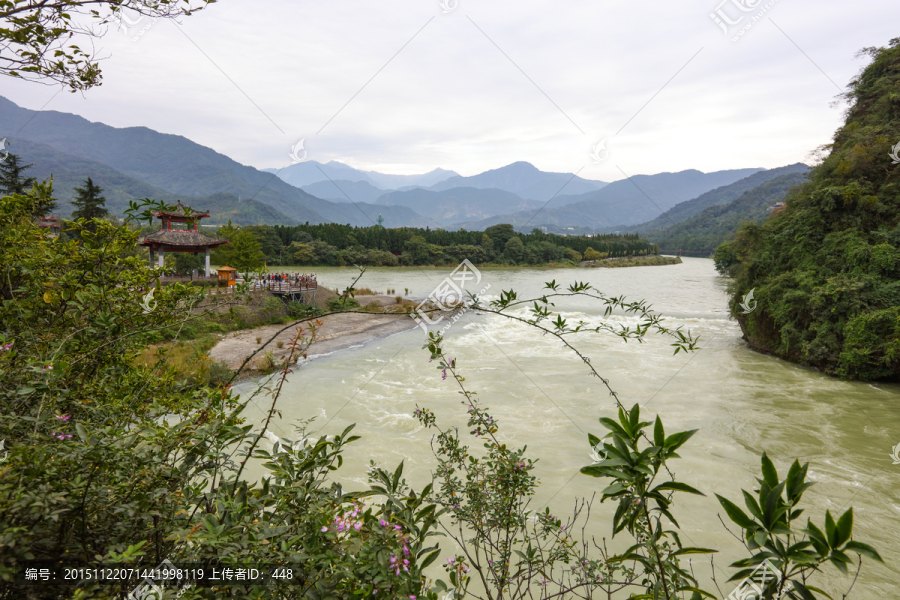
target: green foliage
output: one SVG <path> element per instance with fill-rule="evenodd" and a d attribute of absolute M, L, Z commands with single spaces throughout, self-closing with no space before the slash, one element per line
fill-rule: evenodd
<path fill-rule="evenodd" d="M 101 195 L 103 190 L 98 186 L 94 185 L 92 180 L 89 176 L 84 183 L 84 187 L 80 188 L 75 188 L 76 196 L 72 203 L 76 207 L 71 216 L 73 220 L 83 219 L 90 221 L 97 219 L 101 219 L 107 216 L 108 212 L 105 207 L 106 199 Z M 95 230 L 96 226 L 93 222 L 84 223 L 84 227 L 91 231 Z"/>
<path fill-rule="evenodd" d="M 588 237 L 546 234 L 537 229 L 528 234 L 517 234 L 511 225 L 506 224 L 490 227 L 484 232 L 459 230 L 454 231 L 407 228 L 387 229 L 380 227 L 354 227 L 332 223 L 317 225 L 302 225 L 295 227 L 274 227 L 287 250 L 281 254 L 281 264 L 316 265 L 367 265 L 371 266 L 418 265 L 451 265 L 467 259 L 473 263 L 532 264 L 537 265 L 563 261 L 579 261 L 581 254 L 592 244 L 611 257 L 657 254 L 656 246 L 635 234 Z M 517 238 L 520 242 L 513 242 L 515 259 L 504 251 L 511 238 Z M 271 261 L 278 260 L 273 256 L 266 256 Z M 518 251 L 518 243 L 524 246 Z"/>
<path fill-rule="evenodd" d="M 504 256 L 513 262 L 517 262 L 522 261 L 525 257 L 525 247 L 522 241 L 519 237 L 513 236 L 508 239 L 504 246 Z"/>
<path fill-rule="evenodd" d="M 359 301 L 354 298 L 345 298 L 341 296 L 329 298 L 327 302 L 327 308 L 329 312 L 335 312 L 345 310 L 352 310 L 360 307 Z"/>
<path fill-rule="evenodd" d="M 745 225 L 730 244 L 717 253 L 717 267 L 733 277 L 731 309 L 752 346 L 850 380 L 900 379 L 900 354 L 898 350 L 898 328 L 893 309 L 900 305 L 900 196 L 897 185 L 898 167 L 891 164 L 890 150 L 900 139 L 900 114 L 896 109 L 896 90 L 900 82 L 900 37 L 885 48 L 865 49 L 872 61 L 852 83 L 845 96 L 850 104 L 845 124 L 836 132 L 829 153 L 820 165 L 811 170 L 810 181 L 789 195 L 785 209 L 759 226 Z M 759 307 L 745 316 L 739 307 L 742 298 L 753 289 Z"/>
<path fill-rule="evenodd" d="M 754 553 L 751 557 L 737 561 L 730 566 L 740 569 L 732 576 L 731 581 L 746 578 L 766 560 L 780 572 L 782 576 L 771 579 L 764 590 L 764 598 L 777 598 L 787 591 L 791 598 L 811 599 L 829 597 L 813 586 L 808 581 L 827 562 L 846 575 L 853 561 L 849 554 L 857 554 L 860 568 L 863 556 L 883 562 L 877 550 L 866 544 L 852 540 L 853 508 L 849 508 L 836 522 L 828 510 L 825 515 L 824 528 L 820 528 L 807 519 L 805 528 L 794 524 L 805 510 L 798 508 L 804 492 L 814 484 L 806 481 L 808 464 L 801 465 L 796 459 L 791 466 L 786 479 L 780 480 L 774 464 L 764 451 L 761 458 L 762 478 L 757 478 L 759 487 L 754 494 L 741 490 L 749 515 L 734 503 L 717 494 L 718 499 L 730 520 L 740 528 L 748 550 Z"/>
<path fill-rule="evenodd" d="M 566 519 L 528 508 L 538 483 L 525 448 L 511 448 L 500 438 L 500 424 L 465 386 L 454 359 L 445 356 L 440 336 L 431 335 L 426 346 L 439 369 L 460 387 L 471 435 L 483 447 L 471 451 L 454 428 L 438 430 L 435 482 L 415 491 L 403 480 L 403 463 L 389 470 L 371 464 L 367 488 L 349 492 L 334 480 L 347 445 L 358 441 L 351 425 L 334 437 L 307 435 L 309 422 L 299 424 L 294 439 L 276 437 L 269 429 L 277 415 L 280 391 L 293 366 L 316 339 L 317 321 L 295 331 L 282 361 L 263 345 L 258 349 L 274 378 L 240 403 L 227 388 L 235 376 L 223 365 L 209 365 L 210 387 L 180 385 L 171 375 L 136 363 L 148 337 L 163 330 L 185 331 L 199 317 L 192 310 L 201 297 L 196 288 L 177 284 L 154 288 L 159 273 L 133 254 L 138 233 L 99 219 L 94 232 L 75 224 L 81 243 L 53 238 L 32 223 L 34 207 L 53 192 L 48 184 L 35 184 L 32 194 L 0 197 L 0 436 L 8 453 L 0 471 L 0 597 L 14 599 L 29 595 L 12 577 L 28 560 L 103 562 L 156 567 L 164 559 L 177 563 L 279 564 L 292 567 L 306 584 L 228 587 L 229 598 L 415 598 L 435 600 L 452 586 L 453 596 L 522 599 L 575 593 L 611 597 L 626 589 L 636 598 L 675 600 L 690 592 L 692 600 L 705 596 L 679 558 L 711 549 L 684 547 L 664 518 L 676 527 L 673 493 L 699 493 L 670 474 L 667 467 L 694 432 L 666 434 L 658 416 L 649 440 L 637 406 L 626 411 L 593 364 L 568 341 L 577 334 L 606 332 L 641 342 L 650 331 L 671 337 L 675 352 L 695 350 L 697 340 L 688 333 L 667 328 L 645 303 L 605 296 L 586 283 L 546 284 L 541 298 L 520 299 L 513 289 L 486 305 L 471 299 L 472 307 L 532 326 L 572 349 L 620 405 L 618 420 L 600 419 L 610 434 L 588 439 L 599 460 L 582 472 L 613 481 L 602 490 L 602 501 L 618 502 L 613 531 L 636 538 L 629 550 L 614 556 L 582 535 L 591 504 L 582 500 Z M 762 555 L 778 558 L 793 586 L 792 598 L 815 598 L 809 579 L 828 562 L 844 573 L 854 554 L 881 560 L 874 548 L 852 539 L 852 510 L 836 520 L 827 512 L 823 527 L 794 528 L 806 470 L 795 463 L 784 482 L 763 454 L 763 477 L 748 516 L 722 498 L 723 507 L 745 532 L 752 556 L 734 567 L 751 568 Z M 635 326 L 608 321 L 590 327 L 550 312 L 560 296 L 596 301 L 608 318 L 614 311 L 634 315 Z M 55 598 L 118 600 L 136 585 L 90 582 L 53 591 Z M 458 544 L 460 554 L 443 566 L 449 580 L 431 583 L 423 572 L 439 556 L 438 529 Z M 263 423 L 248 423 L 244 408 L 267 394 L 270 400 Z M 197 588 L 177 592 L 184 600 L 223 597 L 223 591 Z M 364 268 L 342 295 L 341 308 L 349 306 Z M 415 414 L 425 427 L 438 427 L 433 413 L 421 408 Z M 136 215 L 154 202 L 134 205 Z"/>
<path fill-rule="evenodd" d="M 592 248 L 588 247 L 585 251 L 583 255 L 584 260 L 590 261 L 594 261 L 602 259 L 603 255 Z"/>
<path fill-rule="evenodd" d="M 713 252 L 716 247 L 727 240 L 733 238 L 741 223 L 747 221 L 761 223 L 771 214 L 772 208 L 775 204 L 784 200 L 791 189 L 805 182 L 807 178 L 806 173 L 793 173 L 780 176 L 746 192 L 734 200 L 726 204 L 709 207 L 698 214 L 683 221 L 660 230 L 646 233 L 664 252 L 675 253 L 681 250 L 692 252 Z"/>
<path fill-rule="evenodd" d="M 229 244 L 217 247 L 216 260 L 218 264 L 232 266 L 242 273 L 258 271 L 262 267 L 265 256 L 262 250 L 262 246 L 255 235 L 250 231 L 243 228 L 237 229 L 232 227 L 228 225 L 219 229 L 219 237 L 227 237 Z"/>
<path fill-rule="evenodd" d="M 190 310 L 199 297 L 195 288 L 174 284 L 158 289 L 152 287 L 158 273 L 131 255 L 138 233 L 98 220 L 96 232 L 78 227 L 82 243 L 60 241 L 35 226 L 30 218 L 38 197 L 14 195 L 0 198 L 0 411 L 0 435 L 9 453 L 0 474 L 0 598 L 22 598 L 28 594 L 12 580 L 22 561 L 38 559 L 158 565 L 164 558 L 180 564 L 206 561 L 281 564 L 293 567 L 307 585 L 229 588 L 231 598 L 386 597 L 396 595 L 435 599 L 437 595 L 425 591 L 422 570 L 435 556 L 427 541 L 433 532 L 435 509 L 425 493 L 411 490 L 401 479 L 402 467 L 387 474 L 376 467 L 371 474 L 380 484 L 358 492 L 347 492 L 328 478 L 340 465 L 344 446 L 357 440 L 350 427 L 334 438 L 311 438 L 302 424 L 296 440 L 280 439 L 269 450 L 259 445 L 269 435 L 244 422 L 243 408 L 225 387 L 234 377 L 224 365 L 210 366 L 209 381 L 220 389 L 194 387 L 187 391 L 169 376 L 135 363 L 147 335 L 166 329 L 178 330 L 197 317 Z M 264 428 L 275 415 L 278 392 L 294 359 L 303 354 L 315 336 L 315 325 L 294 335 L 285 362 L 272 365 L 279 372 Z M 137 582 L 119 585 L 88 583 L 52 593 L 57 598 L 121 599 Z M 251 456 L 263 473 L 251 483 L 244 480 L 244 470 Z M 188 599 L 216 597 L 212 590 L 195 589 L 181 596 Z M 45 183 L 35 185 L 41 194 L 53 193 Z"/>
<path fill-rule="evenodd" d="M 611 432 L 601 439 L 589 433 L 588 440 L 595 453 L 595 464 L 581 469 L 581 473 L 593 477 L 613 479 L 612 483 L 602 490 L 601 502 L 611 499 L 617 502 L 618 506 L 613 518 L 613 536 L 626 530 L 637 542 L 621 554 L 610 558 L 609 562 L 616 564 L 634 560 L 643 567 L 645 592 L 650 597 L 672 597 L 685 591 L 698 592 L 697 580 L 680 565 L 679 557 L 684 555 L 715 553 L 711 549 L 683 546 L 676 532 L 665 529 L 664 517 L 678 528 L 678 522 L 670 511 L 673 504 L 672 495 L 676 492 L 704 495 L 699 491 L 683 482 L 676 481 L 667 467 L 667 460 L 680 458 L 676 451 L 695 434 L 696 430 L 681 432 L 666 436 L 662 421 L 658 416 L 654 423 L 640 421 L 640 408 L 637 404 L 629 411 L 619 407 L 618 421 L 602 417 L 599 422 Z M 643 431 L 654 424 L 652 442 Z M 657 478 L 670 474 L 670 479 L 657 484 Z"/>
<path fill-rule="evenodd" d="M 7 50 L 0 61 L 0 74 L 45 83 L 56 82 L 68 87 L 71 92 L 87 90 L 102 83 L 102 76 L 97 57 L 93 53 L 82 50 L 79 41 L 85 48 L 97 45 L 94 39 L 102 36 L 110 26 L 116 23 L 115 17 L 126 5 L 122 0 L 99 1 L 83 0 L 63 0 L 52 2 L 25 3 L 17 1 L 0 2 L 0 18 L 4 23 L 4 28 L 0 29 L 0 42 Z M 184 6 L 176 0 L 151 0 L 127 4 L 128 8 L 149 18 L 174 18 L 200 10 L 214 0 L 186 0 Z"/>
<path fill-rule="evenodd" d="M 35 182 L 34 178 L 24 176 L 22 173 L 34 165 L 19 164 L 19 155 L 8 153 L 5 160 L 0 161 L 0 194 L 5 195 L 18 194 L 23 195 L 32 187 Z M 55 208 L 55 204 L 51 204 L 42 207 L 36 211 L 36 214 L 48 214 Z"/>
<path fill-rule="evenodd" d="M 300 319 L 314 317 L 321 315 L 324 312 L 316 306 L 310 305 L 295 301 L 290 301 L 287 305 L 288 314 L 293 318 Z"/>

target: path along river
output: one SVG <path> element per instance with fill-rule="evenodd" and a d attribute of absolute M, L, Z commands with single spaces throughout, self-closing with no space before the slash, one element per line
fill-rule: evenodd
<path fill-rule="evenodd" d="M 684 544 L 720 549 L 715 562 L 716 576 L 725 595 L 735 586 L 727 583 L 730 562 L 746 555 L 740 543 L 723 528 L 717 515 L 725 516 L 713 494 L 720 494 L 742 505 L 740 489 L 754 490 L 761 451 L 767 451 L 783 478 L 794 458 L 810 463 L 809 478 L 817 483 L 804 497 L 807 513 L 822 528 L 826 508 L 839 515 L 848 505 L 855 508 L 854 538 L 874 545 L 885 559 L 885 566 L 867 560 L 851 597 L 863 599 L 900 598 L 900 464 L 892 464 L 891 449 L 900 442 L 900 386 L 844 382 L 748 349 L 736 322 L 727 316 L 726 280 L 717 275 L 710 260 L 686 258 L 682 265 L 609 269 L 482 269 L 479 289 L 490 283 L 489 295 L 515 288 L 520 298 L 539 296 L 544 281 L 587 281 L 606 294 L 648 300 L 672 328 L 681 325 L 702 337 L 699 352 L 674 355 L 668 338 L 653 335 L 646 344 L 627 343 L 610 334 L 581 333 L 575 342 L 627 405 L 642 404 L 644 421 L 661 414 L 668 432 L 700 429 L 672 466 L 679 479 L 707 493 L 706 498 L 678 494 L 675 513 L 681 523 Z M 500 422 L 500 435 L 513 446 L 527 445 L 530 456 L 540 458 L 536 472 L 542 482 L 532 506 L 549 506 L 560 517 L 570 511 L 575 499 L 603 489 L 605 482 L 578 474 L 579 468 L 590 463 L 587 433 L 606 435 L 597 417 L 615 417 L 615 405 L 600 381 L 590 375 L 581 361 L 554 339 L 500 317 L 468 313 L 446 332 L 445 352 L 456 358 L 467 383 Z M 457 425 L 465 431 L 465 412 L 451 378 L 444 382 L 422 346 L 425 334 L 413 323 L 408 331 L 309 361 L 291 375 L 279 404 L 284 416 L 270 430 L 292 439 L 294 422 L 315 416 L 314 430 L 332 435 L 353 422 L 362 439 L 348 447 L 339 477 L 350 489 L 362 488 L 369 459 L 391 469 L 405 460 L 407 477 L 421 488 L 435 463 L 429 445 L 433 433 L 422 428 L 412 415 L 416 405 L 432 408 L 442 426 Z M 451 272 L 450 268 L 373 268 L 358 285 L 380 291 L 409 288 L 410 297 L 424 298 Z M 603 314 L 599 305 L 580 300 L 558 303 L 557 308 L 572 318 L 599 323 Z M 343 289 L 356 275 L 353 268 L 316 268 L 320 285 Z M 850 582 L 829 566 L 821 584 L 838 599 Z M 592 519 L 601 535 L 607 535 L 613 505 L 596 505 Z M 716 591 L 708 578 L 709 561 L 693 559 L 703 587 Z M 628 322 L 630 318 L 613 315 L 612 322 Z M 238 390 L 245 394 L 252 384 L 244 383 Z M 454 550 L 445 542 L 447 557 Z"/>

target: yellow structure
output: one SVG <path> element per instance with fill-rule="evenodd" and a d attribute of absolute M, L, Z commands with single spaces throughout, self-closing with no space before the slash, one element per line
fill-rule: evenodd
<path fill-rule="evenodd" d="M 217 275 L 220 282 L 225 280 L 225 287 L 231 287 L 235 285 L 236 281 L 237 269 L 230 267 L 226 265 L 226 266 L 217 269 Z"/>

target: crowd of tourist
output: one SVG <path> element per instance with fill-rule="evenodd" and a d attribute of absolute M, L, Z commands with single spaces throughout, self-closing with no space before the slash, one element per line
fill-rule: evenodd
<path fill-rule="evenodd" d="M 257 287 L 266 287 L 275 284 L 281 284 L 285 286 L 308 288 L 316 287 L 317 283 L 315 274 L 297 273 L 267 273 L 255 282 Z"/>

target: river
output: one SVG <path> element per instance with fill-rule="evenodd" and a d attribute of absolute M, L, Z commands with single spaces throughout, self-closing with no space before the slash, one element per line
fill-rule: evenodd
<path fill-rule="evenodd" d="M 540 295 L 544 281 L 587 281 L 605 294 L 647 300 L 672 328 L 680 325 L 701 337 L 699 351 L 674 355 L 668 338 L 651 335 L 643 345 L 608 334 L 580 333 L 575 342 L 627 406 L 640 402 L 644 421 L 661 415 L 667 432 L 700 429 L 671 465 L 678 478 L 708 494 L 705 498 L 679 494 L 675 507 L 685 545 L 716 548 L 715 571 L 724 596 L 730 592 L 728 564 L 747 553 L 719 522 L 716 492 L 743 506 L 740 489 L 754 490 L 761 451 L 767 451 L 783 478 L 795 457 L 810 464 L 809 479 L 817 484 L 803 496 L 807 514 L 822 528 L 826 508 L 836 516 L 852 505 L 855 517 L 854 538 L 875 546 L 886 562 L 883 566 L 866 559 L 850 598 L 875 599 L 899 597 L 900 465 L 892 465 L 891 448 L 900 442 L 900 386 L 847 382 L 747 349 L 736 322 L 727 316 L 726 280 L 716 274 L 711 260 L 686 257 L 681 265 L 608 269 L 483 269 L 478 290 L 490 284 L 489 295 L 514 288 L 521 298 Z M 554 339 L 500 317 L 469 312 L 446 332 L 445 351 L 456 359 L 467 384 L 500 422 L 500 436 L 513 446 L 528 445 L 529 456 L 540 458 L 536 472 L 541 481 L 533 507 L 549 504 L 554 514 L 565 515 L 576 499 L 605 488 L 605 482 L 578 474 L 579 468 L 590 463 L 586 432 L 606 435 L 597 418 L 615 416 L 615 405 L 600 381 L 590 376 L 583 363 Z M 362 439 L 348 447 L 339 477 L 348 487 L 360 489 L 369 459 L 391 469 L 402 459 L 409 480 L 422 487 L 434 463 L 429 444 L 432 435 L 411 416 L 416 405 L 432 408 L 441 424 L 465 427 L 465 413 L 451 379 L 443 381 L 423 346 L 424 332 L 413 326 L 409 331 L 311 360 L 292 373 L 278 405 L 284 416 L 271 430 L 290 438 L 296 420 L 316 417 L 314 430 L 332 435 L 353 422 Z M 423 298 L 450 273 L 451 268 L 372 268 L 357 285 L 380 291 L 409 288 L 410 297 Z M 579 300 L 558 303 L 557 308 L 571 318 L 600 322 L 602 306 Z M 342 289 L 355 277 L 353 268 L 316 268 L 320 285 Z M 838 599 L 852 581 L 829 566 L 817 584 Z M 716 592 L 708 578 L 709 560 L 694 559 L 703 588 Z M 594 522 L 607 529 L 613 506 L 595 505 Z M 629 317 L 613 315 L 614 323 L 629 322 Z M 251 384 L 238 387 L 245 394 Z"/>

